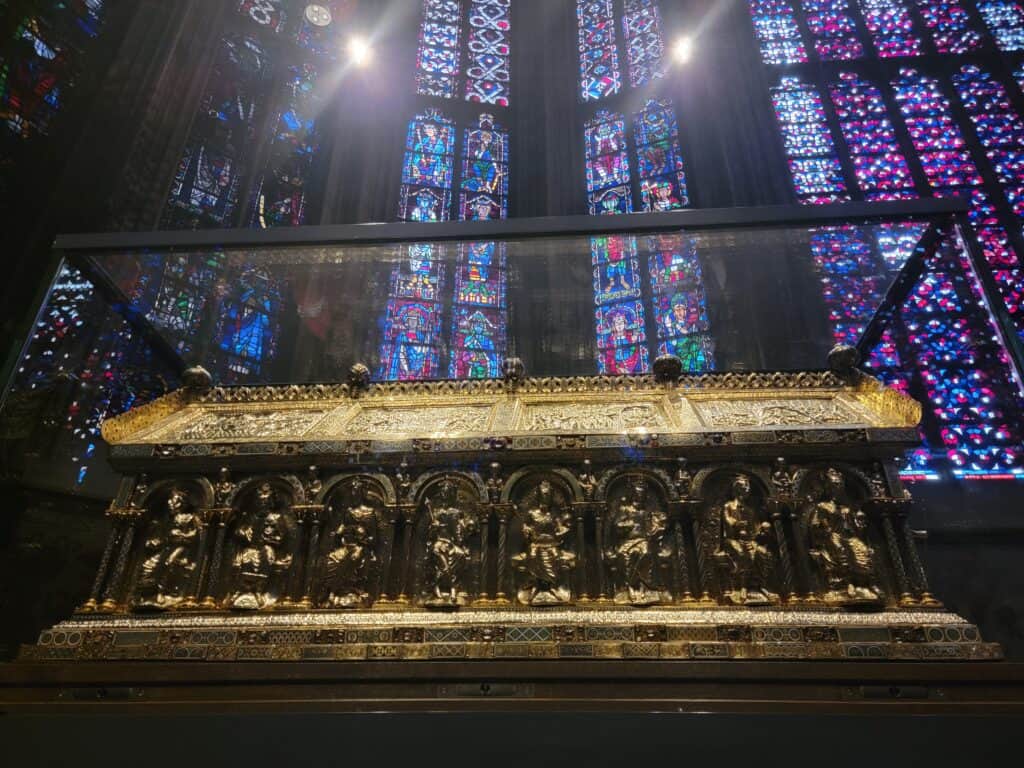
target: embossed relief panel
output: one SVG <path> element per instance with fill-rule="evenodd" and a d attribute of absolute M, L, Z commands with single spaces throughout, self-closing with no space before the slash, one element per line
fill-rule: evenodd
<path fill-rule="evenodd" d="M 642 402 L 634 399 L 620 402 L 557 401 L 553 402 L 529 402 L 524 404 L 522 414 L 516 429 L 524 431 L 583 432 L 614 432 L 644 429 L 668 429 L 672 426 L 665 409 L 659 402 Z"/>
<path fill-rule="evenodd" d="M 537 472 L 519 481 L 513 495 L 515 511 L 509 525 L 508 553 L 499 552 L 499 560 L 506 555 L 513 574 L 511 593 L 518 604 L 528 606 L 551 606 L 571 604 L 578 596 L 578 569 L 581 561 L 576 542 L 576 521 L 572 512 L 573 493 L 563 478 L 551 472 Z M 506 586 L 499 577 L 499 593 Z"/>
<path fill-rule="evenodd" d="M 311 601 L 317 606 L 329 608 L 355 608 L 368 606 L 374 597 L 380 580 L 385 540 L 388 533 L 385 529 L 385 500 L 383 492 L 378 483 L 367 477 L 356 477 L 339 484 L 330 495 L 323 523 L 317 559 L 310 583 L 316 585 L 312 589 Z"/>
<path fill-rule="evenodd" d="M 714 429 L 782 426 L 805 427 L 813 425 L 856 425 L 866 423 L 865 418 L 853 407 L 834 398 L 755 398 L 745 399 L 706 401 L 691 397 L 690 402 L 705 426 Z"/>
<path fill-rule="evenodd" d="M 292 580 L 301 542 L 297 523 L 290 507 L 293 498 L 282 486 L 282 481 L 268 480 L 257 483 L 242 494 L 240 505 L 240 512 L 230 530 L 229 555 L 223 564 L 222 572 L 216 575 L 225 586 L 222 606 L 234 610 L 254 610 L 270 608 L 288 599 L 293 588 Z"/>
<path fill-rule="evenodd" d="M 672 602 L 673 570 L 679 562 L 672 531 L 675 521 L 671 519 L 663 488 L 656 486 L 646 475 L 626 474 L 613 481 L 607 491 L 608 508 L 603 520 L 603 544 L 602 560 L 608 572 L 611 594 L 616 603 L 641 606 Z"/>
<path fill-rule="evenodd" d="M 450 609 L 465 605 L 483 593 L 484 589 L 481 578 L 481 509 L 480 499 L 473 486 L 465 477 L 454 474 L 441 476 L 425 486 L 419 497 L 415 521 L 412 527 L 414 561 L 407 590 L 420 604 L 441 609 Z"/>
<path fill-rule="evenodd" d="M 195 594 L 201 557 L 201 533 L 200 502 L 196 495 L 183 487 L 168 487 L 162 492 L 155 493 L 149 504 L 150 513 L 141 525 L 142 540 L 138 545 L 133 571 L 133 586 L 129 591 L 128 602 L 137 611 L 162 611 L 175 608 L 192 600 Z"/>
<path fill-rule="evenodd" d="M 345 425 L 345 432 L 349 434 L 390 435 L 474 433 L 486 432 L 490 425 L 495 409 L 493 405 L 466 405 L 424 407 L 381 407 L 365 406 Z"/>

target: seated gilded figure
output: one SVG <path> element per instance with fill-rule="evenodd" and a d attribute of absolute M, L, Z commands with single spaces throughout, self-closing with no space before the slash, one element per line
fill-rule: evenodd
<path fill-rule="evenodd" d="M 769 545 L 772 539 L 772 527 L 769 522 L 760 520 L 758 505 L 754 502 L 749 477 L 740 474 L 732 480 L 730 497 L 715 511 L 714 520 L 717 524 L 717 546 L 713 555 L 720 576 L 724 600 L 737 605 L 762 605 L 779 603 L 779 595 L 769 587 L 775 568 L 775 557 Z"/>
<path fill-rule="evenodd" d="M 166 500 L 167 523 L 155 522 L 153 534 L 144 541 L 144 556 L 140 567 L 133 607 L 140 610 L 164 610 L 178 606 L 190 599 L 194 572 L 196 568 L 196 545 L 199 534 L 199 522 L 196 513 L 191 509 L 187 494 L 179 489 L 172 489 Z M 160 535 L 160 530 L 166 524 L 167 532 L 165 537 Z"/>
<path fill-rule="evenodd" d="M 615 581 L 615 602 L 636 605 L 651 605 L 671 600 L 671 595 L 657 587 L 657 571 L 670 566 L 671 548 L 665 537 L 667 526 L 667 515 L 658 502 L 650 496 L 646 485 L 641 479 L 630 484 L 628 494 L 614 504 L 610 516 L 610 545 L 603 554 Z"/>
<path fill-rule="evenodd" d="M 810 557 L 816 565 L 823 580 L 825 589 L 824 600 L 828 603 L 843 605 L 876 604 L 882 600 L 882 593 L 877 579 L 875 550 L 867 540 L 868 519 L 866 514 L 846 498 L 844 474 L 835 468 L 829 468 L 823 475 L 824 486 L 820 499 L 813 504 L 807 520 Z"/>
<path fill-rule="evenodd" d="M 287 546 L 289 534 L 287 522 L 281 512 L 276 509 L 276 494 L 270 483 L 262 483 L 256 491 L 255 508 L 250 522 L 240 526 L 236 533 L 241 545 L 232 562 L 232 570 L 234 577 L 234 591 L 228 596 L 227 605 L 233 609 L 250 610 L 266 608 L 276 603 L 284 590 L 282 585 L 283 577 L 293 560 Z"/>
<path fill-rule="evenodd" d="M 377 499 L 364 490 L 364 486 L 357 481 L 353 486 L 353 502 L 344 510 L 341 522 L 334 532 L 335 547 L 326 555 L 324 570 L 326 587 L 329 591 L 325 603 L 329 608 L 351 608 L 366 605 L 370 599 L 369 588 L 372 571 L 377 562 L 376 547 L 378 528 L 378 510 L 371 504 Z"/>
<path fill-rule="evenodd" d="M 436 500 L 427 499 L 425 503 L 427 518 L 425 586 L 427 590 L 424 600 L 424 605 L 440 607 L 462 605 L 467 601 L 466 578 L 471 558 L 469 539 L 478 529 L 476 518 L 470 510 L 464 509 L 459 505 L 457 484 L 445 479 L 441 484 Z"/>
<path fill-rule="evenodd" d="M 565 503 L 548 480 L 543 480 L 529 497 L 524 505 L 528 508 L 523 512 L 522 533 L 523 551 L 511 557 L 512 565 L 521 576 L 517 597 L 520 603 L 539 606 L 566 604 L 572 597 L 568 574 L 576 565 L 576 555 L 568 550 L 565 545 L 572 531 L 570 512 L 565 509 Z"/>

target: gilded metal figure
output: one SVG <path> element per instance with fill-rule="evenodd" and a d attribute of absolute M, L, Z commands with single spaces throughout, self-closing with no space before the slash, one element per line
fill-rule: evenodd
<path fill-rule="evenodd" d="M 447 607 L 465 604 L 467 597 L 465 580 L 471 557 L 469 540 L 478 530 L 477 517 L 459 506 L 457 485 L 449 480 L 443 480 L 436 501 L 429 499 L 425 501 L 427 516 L 427 552 L 425 581 L 427 593 L 423 604 L 433 607 Z"/>
<path fill-rule="evenodd" d="M 867 519 L 866 513 L 845 501 L 845 478 L 838 469 L 830 468 L 824 474 L 824 487 L 821 498 L 813 504 L 808 517 L 809 555 L 820 571 L 827 591 L 823 598 L 827 604 L 850 605 L 878 603 L 882 598 L 881 589 L 877 582 L 875 549 L 866 541 Z"/>
<path fill-rule="evenodd" d="M 325 604 L 334 608 L 350 608 L 363 606 L 368 603 L 371 573 L 377 562 L 376 549 L 379 522 L 378 509 L 372 504 L 376 499 L 372 494 L 363 491 L 362 485 L 358 482 L 354 485 L 355 503 L 344 510 L 341 522 L 334 532 L 336 546 L 327 554 L 325 562 L 325 577 L 328 593 Z"/>
<path fill-rule="evenodd" d="M 520 603 L 539 606 L 564 604 L 570 601 L 572 594 L 567 575 L 574 568 L 577 556 L 564 547 L 572 532 L 572 517 L 548 480 L 542 480 L 535 493 L 536 501 L 525 511 L 522 532 L 524 551 L 511 558 L 513 566 L 523 577 L 517 596 Z"/>
<path fill-rule="evenodd" d="M 731 497 L 723 503 L 715 515 L 718 526 L 718 545 L 713 557 L 721 576 L 724 599 L 736 605 L 762 605 L 779 603 L 779 595 L 770 589 L 769 585 L 775 566 L 775 557 L 768 545 L 772 537 L 772 527 L 769 522 L 759 520 L 759 510 L 753 502 L 750 481 L 745 475 L 739 475 L 732 482 Z"/>
<path fill-rule="evenodd" d="M 197 565 L 195 549 L 199 534 L 199 518 L 190 507 L 187 494 L 179 489 L 173 489 L 167 497 L 166 508 L 168 530 L 165 538 L 159 535 L 160 523 L 156 524 L 154 533 L 144 543 L 144 557 L 140 568 L 134 607 L 138 609 L 164 610 L 178 606 L 190 598 L 190 590 L 193 574 Z"/>
<path fill-rule="evenodd" d="M 672 552 L 671 545 L 666 539 L 667 515 L 657 502 L 650 499 L 646 485 L 642 480 L 631 484 L 628 495 L 620 499 L 613 509 L 609 519 L 611 545 L 604 554 L 617 587 L 614 598 L 617 603 L 636 605 L 650 605 L 670 601 L 671 596 L 656 586 L 655 571 L 670 566 Z"/>
<path fill-rule="evenodd" d="M 284 516 L 275 509 L 276 495 L 270 483 L 262 483 L 256 491 L 256 508 L 251 523 L 241 525 L 236 533 L 242 544 L 231 564 L 235 579 L 235 590 L 228 598 L 228 606 L 235 609 L 250 610 L 266 608 L 276 603 L 281 593 L 280 577 L 292 564 L 292 556 L 287 551 L 288 527 Z"/>

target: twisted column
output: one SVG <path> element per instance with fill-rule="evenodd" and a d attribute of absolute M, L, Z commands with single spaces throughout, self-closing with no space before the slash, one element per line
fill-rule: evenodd
<path fill-rule="evenodd" d="M 675 571 L 676 591 L 679 601 L 686 603 L 693 602 L 694 598 L 692 593 L 686 545 L 684 510 L 680 508 L 673 530 L 675 549 Z"/>
<path fill-rule="evenodd" d="M 135 508 L 121 509 L 120 514 L 124 521 L 123 525 L 124 531 L 121 544 L 111 577 L 103 594 L 103 601 L 99 608 L 104 611 L 115 611 L 119 606 L 119 602 L 122 590 L 122 584 L 132 551 L 136 531 L 143 514 L 143 510 Z"/>
<path fill-rule="evenodd" d="M 398 599 L 400 603 L 408 603 L 411 589 L 410 581 L 412 572 L 413 542 L 415 515 L 415 507 L 405 507 L 403 511 L 404 526 L 403 541 L 403 558 L 401 576 L 400 593 Z"/>
<path fill-rule="evenodd" d="M 783 514 L 786 507 L 783 501 L 776 499 L 772 499 L 772 510 L 770 516 L 775 535 L 779 555 L 781 584 L 783 595 L 788 600 L 792 598 L 794 593 L 794 570 L 785 533 L 784 519 Z"/>
<path fill-rule="evenodd" d="M 320 505 L 309 505 L 303 511 L 309 523 L 309 531 L 305 561 L 305 584 L 300 605 L 307 608 L 312 606 L 314 595 L 316 575 L 316 561 L 319 550 L 319 543 L 324 507 Z"/>
<path fill-rule="evenodd" d="M 595 534 L 597 554 L 597 576 L 598 578 L 597 589 L 599 599 L 608 599 L 604 558 L 604 533 L 602 507 L 595 507 Z"/>
<path fill-rule="evenodd" d="M 507 507 L 499 507 L 497 514 L 499 520 L 498 543 L 498 558 L 496 566 L 496 602 L 508 602 L 508 596 L 506 592 L 507 582 L 506 570 L 509 560 L 507 536 L 509 519 L 511 515 L 511 509 Z"/>
<path fill-rule="evenodd" d="M 478 600 L 487 600 L 490 596 L 487 587 L 487 579 L 489 563 L 489 542 L 490 520 L 490 507 L 485 507 L 480 516 L 480 546 L 479 579 Z"/>
<path fill-rule="evenodd" d="M 708 565 L 708 557 L 698 515 L 693 515 L 692 529 L 695 543 L 696 561 L 701 602 L 712 602 L 711 592 L 712 584 L 711 579 L 712 575 Z M 695 500 L 689 502 L 694 509 L 699 505 L 699 501 Z"/>
<path fill-rule="evenodd" d="M 906 505 L 901 505 L 896 512 L 899 530 L 910 564 L 914 585 L 917 590 L 921 605 L 937 606 L 941 604 L 930 592 L 927 575 L 910 528 Z"/>
<path fill-rule="evenodd" d="M 223 507 L 214 510 L 216 528 L 213 552 L 210 563 L 208 581 L 205 588 L 205 595 L 201 601 L 201 605 L 205 608 L 216 608 L 216 596 L 220 586 L 219 582 L 221 573 L 227 526 L 233 514 L 233 509 L 229 507 Z"/>
<path fill-rule="evenodd" d="M 389 582 L 393 555 L 395 531 L 395 524 L 400 513 L 399 507 L 387 507 L 384 511 L 384 535 L 382 561 L 378 576 L 377 597 L 378 601 L 387 599 L 387 590 Z"/>
<path fill-rule="evenodd" d="M 208 528 L 212 521 L 213 511 L 207 508 L 199 511 L 197 515 L 199 531 L 197 550 L 199 554 L 199 561 L 189 595 L 183 603 L 183 607 L 194 609 L 199 606 L 209 560 L 207 551 L 208 535 Z"/>
<path fill-rule="evenodd" d="M 576 521 L 576 540 L 577 558 L 576 562 L 578 587 L 577 592 L 578 598 L 584 600 L 590 599 L 587 593 L 585 551 L 585 507 L 578 507 L 575 511 Z"/>
<path fill-rule="evenodd" d="M 914 604 L 914 598 L 911 592 L 909 583 L 892 520 L 891 500 L 875 499 L 875 507 L 881 507 L 880 514 L 881 523 L 884 537 L 900 594 L 900 604 L 905 605 Z"/>
<path fill-rule="evenodd" d="M 112 558 L 123 528 L 123 521 L 117 510 L 109 509 L 106 515 L 112 519 L 112 527 L 106 543 L 88 599 L 78 611 L 83 612 L 93 612 L 98 609 L 101 592 L 109 571 Z"/>

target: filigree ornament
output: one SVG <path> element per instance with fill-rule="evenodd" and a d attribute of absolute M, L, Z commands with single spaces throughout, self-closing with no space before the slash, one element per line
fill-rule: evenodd
<path fill-rule="evenodd" d="M 535 606 L 558 605 L 569 603 L 573 597 L 568 575 L 576 565 L 577 555 L 567 548 L 572 531 L 572 518 L 566 494 L 545 478 L 525 498 L 519 512 L 521 517 L 522 551 L 510 558 L 514 568 L 521 575 L 517 598 L 520 603 Z"/>

